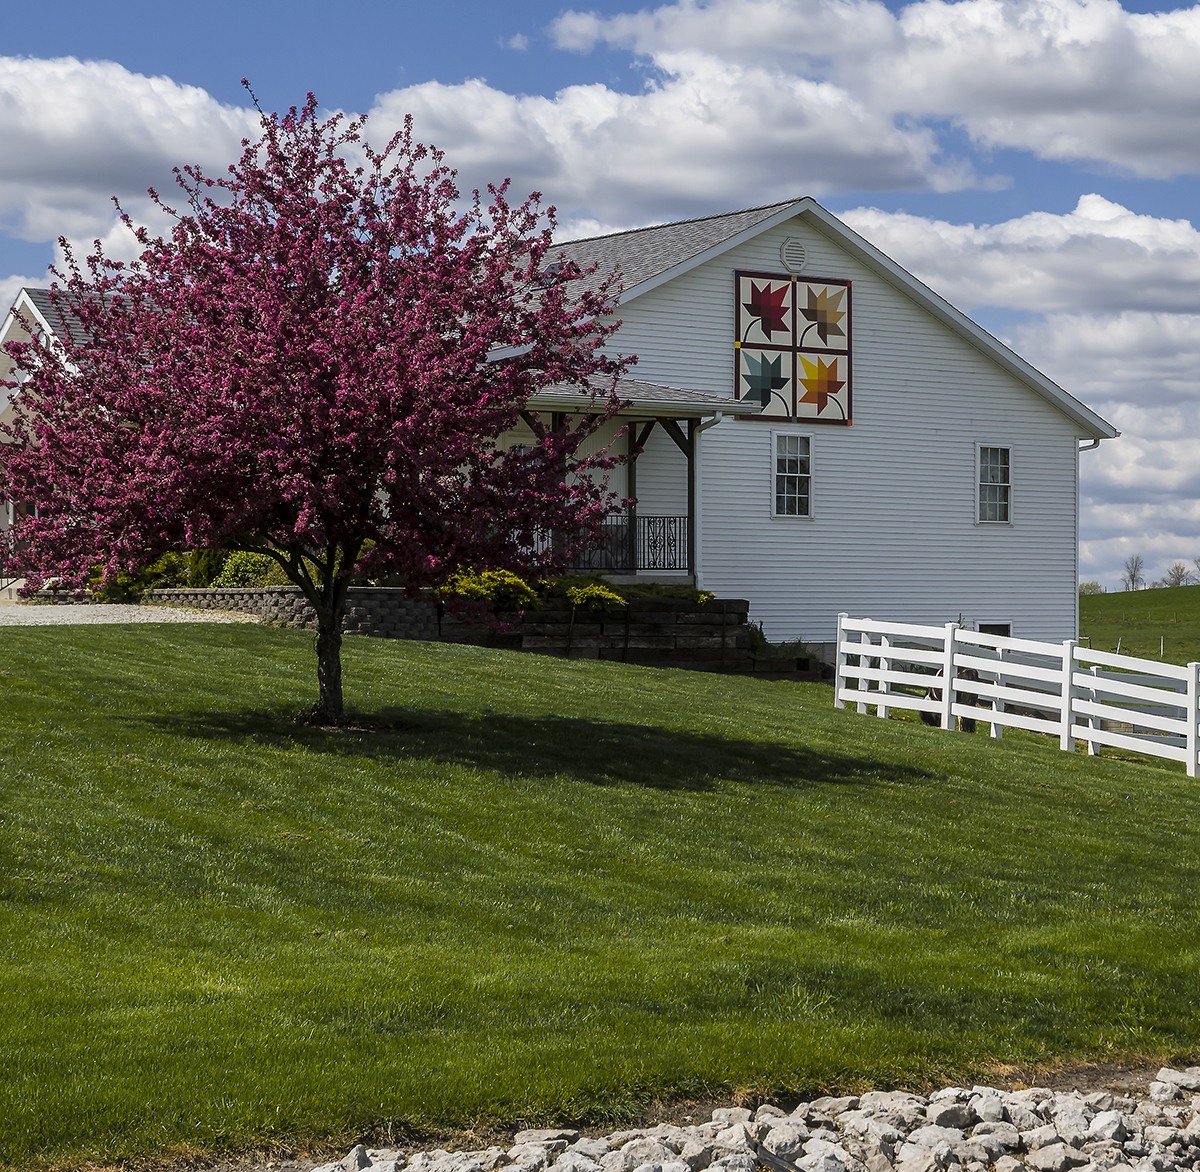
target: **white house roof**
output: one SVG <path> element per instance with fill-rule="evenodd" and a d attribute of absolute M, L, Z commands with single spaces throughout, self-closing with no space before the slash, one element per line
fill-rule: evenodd
<path fill-rule="evenodd" d="M 623 286 L 619 302 L 623 305 L 735 247 L 797 216 L 900 290 L 968 342 L 1071 418 L 1079 427 L 1082 435 L 1096 439 L 1115 438 L 1119 431 L 809 197 L 799 199 L 724 214 L 561 243 L 552 251 L 557 258 L 568 258 L 586 269 L 596 266 L 596 271 L 583 279 L 593 288 L 615 272 Z"/>

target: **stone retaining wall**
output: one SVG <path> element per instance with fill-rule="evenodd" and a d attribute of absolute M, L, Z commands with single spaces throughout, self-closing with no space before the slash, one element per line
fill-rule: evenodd
<path fill-rule="evenodd" d="M 703 602 L 654 597 L 631 600 L 626 606 L 575 607 L 566 599 L 549 599 L 522 614 L 500 615 L 503 626 L 499 630 L 442 616 L 431 597 L 409 598 L 401 588 L 357 587 L 350 589 L 344 632 L 382 637 L 435 640 L 512 648 L 574 658 L 593 658 L 641 664 L 741 672 L 754 670 L 747 621 L 749 603 L 745 600 L 719 599 Z M 256 614 L 267 625 L 309 629 L 315 624 L 312 610 L 295 586 L 234 589 L 163 589 L 150 592 L 146 599 L 193 608 L 238 610 Z"/>
<path fill-rule="evenodd" d="M 315 629 L 315 614 L 297 586 L 252 588 L 159 589 L 148 592 L 145 600 L 201 609 L 235 610 L 255 614 L 266 625 L 289 628 Z M 439 638 L 437 609 L 430 598 L 409 598 L 402 589 L 382 587 L 353 587 L 349 592 L 344 632 L 378 637 L 435 640 Z"/>

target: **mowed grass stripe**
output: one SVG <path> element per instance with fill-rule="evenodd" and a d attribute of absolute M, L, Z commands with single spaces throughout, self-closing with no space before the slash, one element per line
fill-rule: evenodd
<path fill-rule="evenodd" d="M 0 823 L 0 988 L 0 1161 L 17 1166 L 330 1142 L 495 1122 L 626 1118 L 649 1098 L 689 1094 L 778 1093 L 985 1076 L 997 1066 L 1119 1057 L 1188 1057 L 1200 1050 L 1197 789 L 1178 769 L 1062 754 L 1043 738 L 965 736 L 833 710 L 829 689 L 423 644 L 347 640 L 347 704 L 383 731 L 315 731 L 290 722 L 313 692 L 311 635 L 254 628 L 165 626 L 10 629 L 0 635 L 4 771 Z"/>

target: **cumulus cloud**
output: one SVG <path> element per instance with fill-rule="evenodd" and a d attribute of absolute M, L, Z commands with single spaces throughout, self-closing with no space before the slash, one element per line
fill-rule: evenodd
<path fill-rule="evenodd" d="M 1200 314 L 1128 312 L 1092 314 L 1055 314 L 1020 328 L 1012 341 L 1024 355 L 1120 428 L 1121 438 L 1081 455 L 1081 575 L 1100 579 L 1113 588 L 1119 580 L 1121 562 L 1131 553 L 1143 553 L 1151 579 L 1160 576 L 1171 562 L 1200 557 L 1200 463 L 1196 459 L 1196 438 L 1200 431 Z"/>
<path fill-rule="evenodd" d="M 1085 194 L 1069 214 L 1037 212 L 994 225 L 959 224 L 867 208 L 850 210 L 841 217 L 853 228 L 962 309 L 969 311 L 985 306 L 1041 312 L 1081 309 L 1187 310 L 1200 303 L 1200 233 L 1190 222 L 1139 214 L 1095 194 Z"/>
<path fill-rule="evenodd" d="M 953 121 L 982 146 L 1018 148 L 1048 159 L 1097 162 L 1143 176 L 1159 177 L 1200 171 L 1200 142 L 1193 130 L 1200 111 L 1200 7 L 1165 13 L 1128 13 L 1114 0 L 919 0 L 894 13 L 875 0 L 681 0 L 652 9 L 605 18 L 584 12 L 566 12 L 552 30 L 561 48 L 584 52 L 602 43 L 636 52 L 668 74 L 684 76 L 698 56 L 747 67 L 767 67 L 835 84 L 879 116 Z"/>
<path fill-rule="evenodd" d="M 111 195 L 136 202 L 148 186 L 170 184 L 170 166 L 182 161 L 223 168 L 237 154 L 240 139 L 258 129 L 258 113 L 220 104 L 200 88 L 179 84 L 167 78 L 141 76 L 111 62 L 85 62 L 73 58 L 47 59 L 0 57 L 0 219 L 11 233 L 30 240 L 52 240 L 60 234 L 83 237 L 105 231 L 112 219 Z"/>
<path fill-rule="evenodd" d="M 571 86 L 550 97 L 506 94 L 477 79 L 457 85 L 425 83 L 381 95 L 371 113 L 377 136 L 412 113 L 420 136 L 445 148 L 469 184 L 511 175 L 520 190 L 539 189 L 551 194 L 560 206 L 615 222 L 644 221 L 671 209 L 672 214 L 700 213 L 749 203 L 765 203 L 803 193 L 819 195 L 849 189 L 954 189 L 975 181 L 969 166 L 942 159 L 934 132 L 921 127 L 902 127 L 876 114 L 840 87 L 775 69 L 750 67 L 698 55 L 675 61 L 675 71 L 637 94 L 622 93 L 600 84 Z"/>

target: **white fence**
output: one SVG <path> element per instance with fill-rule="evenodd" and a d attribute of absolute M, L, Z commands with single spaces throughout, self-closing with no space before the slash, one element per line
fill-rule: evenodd
<path fill-rule="evenodd" d="M 969 719 L 990 725 L 991 736 L 999 737 L 1007 726 L 1058 736 L 1061 749 L 1073 752 L 1077 740 L 1085 741 L 1090 755 L 1106 745 L 1185 763 L 1188 776 L 1196 776 L 1200 743 L 1200 662 L 1179 666 L 1092 650 L 1071 639 L 1058 644 L 995 636 L 964 629 L 953 623 L 934 627 L 851 618 L 839 615 L 834 705 L 856 704 L 861 714 L 873 707 L 885 719 L 891 709 L 916 710 L 928 721 L 947 729 Z"/>

